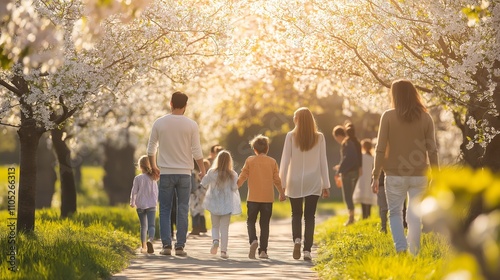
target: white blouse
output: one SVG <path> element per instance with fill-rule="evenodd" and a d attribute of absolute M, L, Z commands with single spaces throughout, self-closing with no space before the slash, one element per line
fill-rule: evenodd
<path fill-rule="evenodd" d="M 216 183 L 219 172 L 211 168 L 203 178 L 201 184 L 206 188 L 208 187 L 204 200 L 203 205 L 211 214 L 218 215 L 222 215 L 233 214 L 231 215 L 241 214 L 241 200 L 237 184 L 238 174 L 233 170 L 232 172 L 233 176 L 232 180 L 228 180 L 222 184 L 224 186 L 216 186 Z"/>
<path fill-rule="evenodd" d="M 307 151 L 301 151 L 299 147 L 294 143 L 293 133 L 288 131 L 285 141 L 280 164 L 280 170 L 279 174 L 282 181 L 282 185 L 285 189 L 286 196 L 293 198 L 305 197 L 311 195 L 317 195 L 321 197 L 322 189 L 330 189 L 330 184 L 328 166 L 326 154 L 326 145 L 323 133 L 319 133 L 318 142 L 313 148 Z"/>
<path fill-rule="evenodd" d="M 149 208 L 156 207 L 158 199 L 158 186 L 157 182 L 152 179 L 146 174 L 142 173 L 142 174 L 136 176 L 134 179 L 130 197 L 130 205 L 137 207 L 139 209 L 145 209 Z"/>

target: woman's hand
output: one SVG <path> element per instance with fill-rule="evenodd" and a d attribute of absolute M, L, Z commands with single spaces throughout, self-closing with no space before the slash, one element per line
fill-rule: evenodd
<path fill-rule="evenodd" d="M 330 194 L 329 189 L 324 189 L 323 188 L 321 197 L 324 198 L 328 198 Z"/>

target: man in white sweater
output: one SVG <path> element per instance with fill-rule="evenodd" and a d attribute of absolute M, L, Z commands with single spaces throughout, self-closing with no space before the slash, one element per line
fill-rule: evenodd
<path fill-rule="evenodd" d="M 175 255 L 180 256 L 188 255 L 184 250 L 187 235 L 188 223 L 189 199 L 191 187 L 191 171 L 194 167 L 193 157 L 199 167 L 201 179 L 205 174 L 202 151 L 200 143 L 199 130 L 196 122 L 184 116 L 188 98 L 186 94 L 179 92 L 174 92 L 170 104 L 172 113 L 161 117 L 154 122 L 148 144 L 147 153 L 155 176 L 159 177 L 159 213 L 160 235 L 163 247 L 160 254 L 165 255 L 171 255 L 172 247 L 171 224 L 172 198 L 176 194 L 177 202 L 177 236 L 175 246 Z"/>

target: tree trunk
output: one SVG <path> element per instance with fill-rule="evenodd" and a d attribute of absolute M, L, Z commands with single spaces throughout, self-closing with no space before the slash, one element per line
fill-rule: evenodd
<path fill-rule="evenodd" d="M 37 151 L 39 140 L 44 131 L 36 126 L 36 122 L 32 119 L 22 119 L 21 127 L 18 132 L 20 143 L 20 168 L 19 189 L 17 225 L 17 231 L 30 232 L 34 231 L 35 227 L 35 216 L 36 194 L 37 166 Z"/>
<path fill-rule="evenodd" d="M 46 208 L 50 208 L 54 192 L 55 192 L 55 183 L 57 179 L 57 175 L 54 169 L 56 162 L 54 154 L 51 148 L 48 143 L 48 138 L 44 133 L 39 142 L 37 153 L 37 170 L 36 193 L 36 205 L 35 203 L 37 209 Z"/>
<path fill-rule="evenodd" d="M 63 131 L 58 128 L 51 130 L 52 140 L 54 145 L 54 149 L 59 163 L 59 173 L 61 185 L 61 217 L 67 217 L 72 214 L 76 212 L 77 203 L 76 198 L 76 187 L 74 174 L 72 166 L 71 156 L 71 152 L 70 150 L 62 138 L 63 136 Z"/>
<path fill-rule="evenodd" d="M 105 174 L 103 180 L 104 188 L 109 198 L 110 205 L 116 205 L 122 203 L 129 203 L 130 192 L 135 174 L 134 159 L 135 147 L 129 144 L 124 147 L 117 147 L 107 143 L 104 147 L 105 151 L 105 160 L 104 164 Z"/>

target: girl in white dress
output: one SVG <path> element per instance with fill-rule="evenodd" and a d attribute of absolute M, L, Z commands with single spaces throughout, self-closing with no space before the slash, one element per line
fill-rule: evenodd
<path fill-rule="evenodd" d="M 203 178 L 201 183 L 204 187 L 208 187 L 203 206 L 211 213 L 212 227 L 212 235 L 213 243 L 210 252 L 216 255 L 219 245 L 219 238 L 220 236 L 221 258 L 228 258 L 227 250 L 228 242 L 228 232 L 231 215 L 241 214 L 241 202 L 237 184 L 238 175 L 233 169 L 233 159 L 228 151 L 222 150 L 217 156 L 212 167 Z"/>
<path fill-rule="evenodd" d="M 369 218 L 371 213 L 371 205 L 377 205 L 377 194 L 373 193 L 371 189 L 371 172 L 373 169 L 374 162 L 374 158 L 371 154 L 372 144 L 370 139 L 365 139 L 361 141 L 362 151 L 362 171 L 355 188 L 353 194 L 353 203 L 360 203 L 362 207 L 362 215 L 363 219 Z"/>

